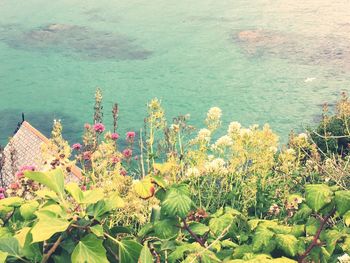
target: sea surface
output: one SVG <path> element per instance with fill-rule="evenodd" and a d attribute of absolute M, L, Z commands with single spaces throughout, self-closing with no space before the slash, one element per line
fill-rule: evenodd
<path fill-rule="evenodd" d="M 269 123 L 281 137 L 281 142 L 285 141 L 291 129 L 299 131 L 305 126 L 317 121 L 323 102 L 334 103 L 341 91 L 350 91 L 350 0 L 286 0 L 282 1 L 270 0 L 191 0 L 164 1 L 124 0 L 113 1 L 109 0 L 60 0 L 56 1 L 38 0 L 0 0 L 0 144 L 4 144 L 13 132 L 23 112 L 30 123 L 48 135 L 53 119 L 61 119 L 64 126 L 64 135 L 72 143 L 78 141 L 84 123 L 92 121 L 95 88 L 100 87 L 104 92 L 104 122 L 111 128 L 112 118 L 111 109 L 114 102 L 120 103 L 120 133 L 141 128 L 146 114 L 145 103 L 156 96 L 161 99 L 169 119 L 180 114 L 191 114 L 191 124 L 202 127 L 206 112 L 211 106 L 219 106 L 223 111 L 223 131 L 232 120 L 238 121 L 245 125 Z"/>

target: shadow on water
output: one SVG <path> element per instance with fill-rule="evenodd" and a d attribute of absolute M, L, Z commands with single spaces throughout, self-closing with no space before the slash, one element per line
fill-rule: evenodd
<path fill-rule="evenodd" d="M 0 31 L 1 35 L 0 40 L 12 48 L 16 49 L 40 51 L 54 51 L 62 53 L 66 55 L 77 55 L 84 59 L 102 60 L 106 59 L 123 60 L 143 60 L 148 58 L 152 52 L 142 47 L 136 43 L 136 40 L 120 34 L 96 30 L 89 27 L 56 23 L 29 30 L 23 30 L 20 26 L 12 24 L 8 25 L 0 25 Z"/>
<path fill-rule="evenodd" d="M 72 142 L 80 140 L 80 135 L 83 129 L 80 123 L 77 119 L 65 113 L 61 112 L 37 112 L 34 111 L 30 112 L 25 112 L 25 120 L 29 122 L 33 126 L 46 136 L 49 137 L 51 132 L 53 120 L 56 119 L 60 119 L 63 125 L 63 137 L 70 142 Z M 12 136 L 16 129 L 18 124 L 22 119 L 21 114 L 21 110 L 13 109 L 8 109 L 0 111 L 0 145 L 4 146 L 8 143 L 8 138 Z"/>

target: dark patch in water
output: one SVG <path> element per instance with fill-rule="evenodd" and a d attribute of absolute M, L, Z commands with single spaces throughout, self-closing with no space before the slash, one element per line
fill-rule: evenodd
<path fill-rule="evenodd" d="M 83 127 L 77 119 L 72 117 L 68 114 L 61 112 L 46 112 L 35 111 L 31 112 L 25 112 L 25 120 L 27 121 L 46 136 L 50 137 L 51 130 L 54 119 L 60 119 L 62 123 L 63 127 L 63 135 L 66 140 L 73 142 L 80 139 L 79 137 L 83 130 Z M 0 111 L 0 145 L 4 145 L 8 143 L 8 138 L 12 136 L 17 127 L 17 123 L 21 121 L 21 110 L 17 109 L 6 109 Z"/>
<path fill-rule="evenodd" d="M 0 39 L 13 48 L 27 50 L 51 51 L 54 50 L 68 55 L 75 54 L 87 59 L 104 59 L 127 60 L 140 60 L 147 59 L 151 54 L 151 52 L 137 45 L 134 40 L 119 34 L 95 30 L 87 27 L 64 24 L 50 24 L 50 25 L 27 31 L 14 30 L 13 26 L 0 27 L 0 32 L 4 36 Z"/>
<path fill-rule="evenodd" d="M 350 71 L 350 43 L 349 39 L 336 37 L 331 35 L 321 37 L 307 37 L 302 35 L 292 34 L 285 34 L 278 32 L 265 30 L 254 29 L 250 30 L 246 30 L 236 33 L 233 38 L 234 42 L 238 44 L 247 55 L 253 57 L 276 57 L 289 60 L 308 65 L 326 65 L 337 66 Z"/>

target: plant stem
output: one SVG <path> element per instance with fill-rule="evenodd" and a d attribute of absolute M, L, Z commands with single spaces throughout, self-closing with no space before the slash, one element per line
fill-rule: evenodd
<path fill-rule="evenodd" d="M 183 228 L 188 232 L 189 232 L 190 235 L 203 247 L 205 247 L 205 245 L 204 240 L 203 240 L 196 235 L 189 227 L 186 221 L 186 219 L 182 219 L 183 224 L 184 226 Z"/>
<path fill-rule="evenodd" d="M 298 262 L 299 263 L 303 263 L 305 258 L 307 257 L 315 246 L 318 246 L 318 240 L 320 235 L 328 220 L 329 219 L 333 216 L 336 211 L 336 208 L 332 208 L 334 209 L 326 216 L 321 219 L 321 223 L 312 241 L 309 246 L 301 256 L 299 257 Z"/>
<path fill-rule="evenodd" d="M 50 257 L 55 251 L 61 242 L 63 237 L 62 238 L 62 234 L 56 241 L 52 247 L 50 249 L 43 257 L 41 263 L 43 263 L 47 262 Z"/>

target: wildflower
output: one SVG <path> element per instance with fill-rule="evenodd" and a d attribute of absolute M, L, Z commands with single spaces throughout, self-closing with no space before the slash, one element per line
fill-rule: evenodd
<path fill-rule="evenodd" d="M 117 133 L 112 133 L 111 136 L 112 141 L 113 140 L 117 140 L 119 138 L 119 134 Z"/>
<path fill-rule="evenodd" d="M 93 154 L 89 151 L 85 151 L 83 154 L 83 159 L 86 160 L 90 160 L 92 155 Z"/>
<path fill-rule="evenodd" d="M 105 130 L 105 126 L 101 123 L 95 123 L 93 127 L 96 132 L 101 133 Z"/>
<path fill-rule="evenodd" d="M 225 161 L 221 158 L 216 158 L 209 162 L 208 161 L 205 165 L 205 168 L 208 173 L 218 173 L 216 174 L 226 173 L 227 171 L 226 167 L 225 166 Z"/>
<path fill-rule="evenodd" d="M 128 148 L 124 150 L 123 151 L 123 156 L 127 159 L 129 159 L 132 155 L 132 150 Z"/>
<path fill-rule="evenodd" d="M 207 114 L 207 120 L 219 120 L 221 118 L 222 114 L 222 110 L 220 108 L 216 107 L 211 107 L 213 108 L 210 108 Z"/>
<path fill-rule="evenodd" d="M 280 209 L 278 205 L 276 204 L 274 204 L 270 206 L 269 210 L 269 214 L 277 216 L 280 212 Z"/>
<path fill-rule="evenodd" d="M 82 147 L 83 146 L 79 143 L 76 143 L 72 145 L 72 148 L 75 150 L 79 151 Z"/>
<path fill-rule="evenodd" d="M 211 133 L 210 130 L 204 128 L 202 129 L 198 132 L 198 136 L 197 137 L 199 141 L 204 141 L 209 142 L 210 140 Z"/>
<path fill-rule="evenodd" d="M 238 132 L 241 128 L 241 124 L 239 122 L 233 121 L 235 122 L 231 122 L 229 125 L 227 133 L 228 131 L 228 134 L 234 134 Z"/>
<path fill-rule="evenodd" d="M 134 159 L 137 160 L 139 159 L 138 156 L 135 156 Z"/>
<path fill-rule="evenodd" d="M 87 123 L 85 123 L 84 128 L 89 130 L 91 127 L 91 125 Z"/>
<path fill-rule="evenodd" d="M 350 257 L 346 252 L 344 255 L 340 256 L 337 258 L 340 263 L 346 263 L 350 262 Z"/>
<path fill-rule="evenodd" d="M 186 176 L 189 177 L 196 177 L 200 176 L 200 171 L 195 167 L 191 168 L 189 168 L 186 173 Z"/>
<path fill-rule="evenodd" d="M 174 131 L 175 133 L 179 132 L 179 128 L 180 128 L 178 124 L 172 124 L 170 127 L 170 129 Z"/>
<path fill-rule="evenodd" d="M 232 140 L 228 135 L 223 135 L 225 136 L 220 137 L 215 143 L 212 147 L 214 149 L 216 149 L 228 147 L 233 145 L 233 141 Z"/>
<path fill-rule="evenodd" d="M 127 141 L 132 142 L 133 142 L 136 134 L 134 133 L 136 132 L 130 131 L 128 133 L 127 131 L 126 137 Z"/>
<path fill-rule="evenodd" d="M 9 186 L 9 188 L 15 190 L 19 188 L 19 185 L 16 183 L 11 183 Z"/>
<path fill-rule="evenodd" d="M 80 187 L 82 191 L 86 191 L 87 189 L 86 185 L 83 185 Z"/>
<path fill-rule="evenodd" d="M 127 175 L 127 171 L 125 169 L 121 169 L 120 172 L 120 173 L 122 176 L 126 176 Z"/>
<path fill-rule="evenodd" d="M 120 162 L 120 158 L 116 156 L 112 157 L 112 160 L 111 160 L 113 164 L 119 163 Z"/>
<path fill-rule="evenodd" d="M 0 193 L 0 200 L 5 199 L 5 197 L 4 193 Z"/>
<path fill-rule="evenodd" d="M 242 137 L 246 135 L 247 136 L 249 136 L 250 135 L 252 131 L 250 129 L 244 128 L 245 129 L 241 129 L 239 134 L 241 135 L 239 136 L 243 136 Z"/>
<path fill-rule="evenodd" d="M 35 171 L 35 166 L 29 165 L 25 165 L 21 167 L 20 167 L 18 172 L 15 174 L 16 178 L 20 179 L 20 178 L 24 177 L 24 172 L 27 171 Z"/>

